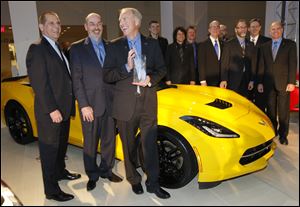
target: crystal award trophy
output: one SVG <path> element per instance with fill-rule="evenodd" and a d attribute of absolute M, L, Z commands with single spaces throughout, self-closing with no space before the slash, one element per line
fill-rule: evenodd
<path fill-rule="evenodd" d="M 133 79 L 133 82 L 136 83 L 142 82 L 146 80 L 146 56 L 144 55 L 140 55 L 142 56 L 136 56 L 134 59 Z M 137 93 L 140 94 L 140 86 L 137 86 Z"/>

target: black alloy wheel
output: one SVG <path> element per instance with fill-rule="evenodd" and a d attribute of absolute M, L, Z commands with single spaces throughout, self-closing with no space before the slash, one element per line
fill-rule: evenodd
<path fill-rule="evenodd" d="M 164 127 L 160 127 L 158 131 L 157 143 L 159 155 L 159 161 L 160 171 L 159 182 L 162 187 L 170 188 L 174 189 L 183 187 L 193 179 L 198 172 L 198 167 L 196 158 L 193 149 L 183 136 L 173 130 Z M 140 161 L 143 160 L 142 157 L 141 146 L 139 155 Z M 141 165 L 144 171 L 143 163 L 141 161 Z"/>
<path fill-rule="evenodd" d="M 6 106 L 4 111 L 5 115 L 6 124 L 8 128 L 11 135 L 16 142 L 23 145 L 34 141 L 33 132 L 30 120 L 24 108 L 18 103 L 14 101 L 9 101 Z"/>

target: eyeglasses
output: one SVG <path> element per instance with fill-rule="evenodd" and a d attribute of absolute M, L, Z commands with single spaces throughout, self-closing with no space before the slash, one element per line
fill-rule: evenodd
<path fill-rule="evenodd" d="M 247 29 L 247 27 L 236 27 L 236 29 Z"/>

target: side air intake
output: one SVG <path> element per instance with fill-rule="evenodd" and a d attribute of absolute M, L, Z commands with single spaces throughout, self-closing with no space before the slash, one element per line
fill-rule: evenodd
<path fill-rule="evenodd" d="M 205 104 L 208 105 L 221 109 L 226 109 L 232 107 L 232 104 L 228 102 L 217 98 L 218 99 L 216 99 L 212 102 Z"/>

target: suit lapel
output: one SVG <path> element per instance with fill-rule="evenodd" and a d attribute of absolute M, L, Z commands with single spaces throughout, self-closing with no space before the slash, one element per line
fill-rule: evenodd
<path fill-rule="evenodd" d="M 48 40 L 45 39 L 47 38 L 42 37 L 42 42 L 48 49 L 48 50 L 52 56 L 56 58 L 57 62 L 60 62 L 58 63 L 62 66 L 60 67 L 63 67 L 65 72 L 69 75 L 67 76 L 71 78 L 71 76 L 68 70 L 68 68 L 65 68 L 68 66 L 65 66 L 65 64 L 61 58 L 55 50 L 48 41 Z"/>
<path fill-rule="evenodd" d="M 211 54 L 214 54 L 214 56 L 218 61 L 218 56 L 217 55 L 213 44 L 212 43 L 211 39 L 209 38 L 208 38 L 206 43 L 208 47 L 208 51 L 209 50 Z"/>
<path fill-rule="evenodd" d="M 236 47 L 238 50 L 241 56 L 242 56 L 243 52 L 242 50 L 243 50 L 238 39 L 239 38 L 235 38 L 235 42 L 234 42 Z M 246 48 L 246 43 L 245 46 Z"/>
<path fill-rule="evenodd" d="M 148 42 L 145 36 L 141 35 L 141 43 L 142 55 L 146 55 L 147 58 L 148 45 Z"/>
<path fill-rule="evenodd" d="M 283 51 L 286 44 L 285 39 L 282 38 L 282 40 L 277 52 L 275 59 L 274 63 L 275 61 L 276 63 L 277 58 L 282 52 Z"/>
<path fill-rule="evenodd" d="M 93 45 L 89 37 L 87 37 L 84 42 L 84 46 L 87 51 L 90 55 L 91 58 L 92 56 L 92 59 L 96 65 L 97 64 L 100 68 L 101 66 L 101 65 L 98 58 L 93 46 Z"/>

